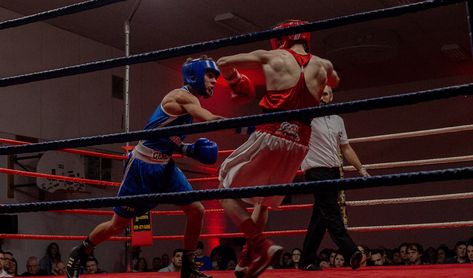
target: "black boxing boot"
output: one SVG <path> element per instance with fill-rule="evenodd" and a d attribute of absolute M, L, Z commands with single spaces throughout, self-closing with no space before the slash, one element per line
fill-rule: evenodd
<path fill-rule="evenodd" d="M 212 278 L 212 276 L 208 276 L 198 270 L 194 263 L 194 259 L 195 255 L 194 251 L 188 250 L 184 250 L 184 251 L 182 259 L 182 266 L 181 271 L 180 278 Z"/>
<path fill-rule="evenodd" d="M 72 249 L 67 262 L 66 269 L 66 273 L 68 278 L 78 278 L 80 274 L 80 270 L 81 262 L 84 262 L 86 260 L 87 256 L 91 255 L 92 252 L 95 247 L 95 245 L 90 242 L 89 237 L 80 244 Z"/>

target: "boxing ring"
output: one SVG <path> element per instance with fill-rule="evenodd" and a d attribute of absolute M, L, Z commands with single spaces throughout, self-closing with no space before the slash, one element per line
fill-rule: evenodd
<path fill-rule="evenodd" d="M 119 160 L 125 160 L 126 156 L 78 149 L 75 148 L 114 143 L 122 143 L 155 137 L 198 133 L 242 127 L 303 117 L 314 117 L 412 105 L 442 99 L 473 94 L 473 83 L 467 84 L 354 101 L 311 108 L 260 115 L 253 115 L 202 123 L 140 131 L 93 136 L 36 143 L 0 138 L 0 143 L 8 145 L 0 147 L 0 155 L 8 155 L 56 150 L 73 154 Z M 317 188 L 336 188 L 341 190 L 408 185 L 414 187 L 421 183 L 455 180 L 473 180 L 473 167 L 464 167 L 364 177 L 347 178 L 340 180 L 306 182 L 245 188 L 196 190 L 191 192 L 152 194 L 123 197 L 108 197 L 28 203 L 0 204 L 0 214 L 48 211 L 59 214 L 91 215 L 110 217 L 113 211 L 94 209 L 150 200 L 163 204 L 172 204 L 183 200 L 190 201 L 295 194 L 310 194 Z M 152 61 L 181 56 L 228 46 L 264 40 L 280 35 L 312 31 L 414 12 L 463 1 L 433 1 L 428 1 L 316 22 L 280 30 L 271 30 L 201 43 L 56 69 L 15 76 L 0 78 L 0 87 L 4 87 Z M 345 268 L 312 272 L 293 270 L 267 270 L 262 277 L 366 277 L 467 277 L 473 275 L 473 266 L 467 265 L 444 265 L 365 267 L 355 271 Z M 365 200 L 346 200 L 344 205 L 351 207 L 394 205 L 413 203 L 473 199 L 473 192 Z M 473 220 L 460 221 L 349 227 L 352 233 L 432 229 L 449 229 L 473 227 Z M 351 144 L 403 139 L 473 131 L 473 124 L 380 135 L 350 139 Z M 450 164 L 473 161 L 473 154 L 461 156 L 365 164 L 368 170 L 387 169 Z M 119 187 L 119 181 L 106 181 L 56 175 L 5 168 L 0 168 L 0 173 L 86 184 L 103 187 Z M 83 235 L 0 234 L 0 238 L 22 240 L 83 240 Z M 176 273 L 147 273 L 124 273 L 102 274 L 96 277 L 178 277 Z M 269 237 L 301 235 L 305 234 L 305 229 L 270 230 L 264 233 Z M 295 204 L 282 206 L 271 211 L 293 211 L 311 209 L 313 204 Z M 242 237 L 241 233 L 210 233 L 201 235 L 201 239 Z M 32 17 L 17 23 L 0 24 L 0 28 L 14 27 L 49 17 Z M 216 182 L 216 175 L 199 178 L 188 178 L 192 184 Z M 153 217 L 183 215 L 182 211 L 152 211 Z M 154 235 L 152 240 L 182 240 L 183 235 Z M 233 271 L 208 271 L 215 277 L 233 277 Z M 51 17 L 78 12 L 84 9 L 75 7 L 62 12 L 52 13 Z M 89 1 L 92 8 L 119 1 Z M 112 237 L 110 241 L 130 241 L 130 236 Z M 223 209 L 206 209 L 206 214 L 222 214 Z M 221 157 L 228 155 L 233 150 L 219 151 Z M 344 167 L 344 171 L 353 171 L 354 167 Z M 175 155 L 174 159 L 180 159 L 182 155 Z"/>

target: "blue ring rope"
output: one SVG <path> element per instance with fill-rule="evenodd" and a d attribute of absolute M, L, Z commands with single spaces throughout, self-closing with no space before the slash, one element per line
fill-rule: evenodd
<path fill-rule="evenodd" d="M 172 204 L 193 201 L 220 199 L 229 199 L 272 196 L 278 195 L 283 196 L 290 194 L 305 194 L 314 192 L 316 190 L 350 190 L 386 186 L 393 186 L 451 180 L 473 179 L 473 167 L 462 167 L 449 169 L 396 174 L 331 180 L 318 181 L 248 187 L 225 189 L 202 190 L 186 192 L 164 193 L 160 193 L 121 197 L 112 197 L 55 201 L 15 204 L 8 204 L 0 205 L 0 214 L 45 211 L 54 210 L 88 208 L 95 208 L 119 206 L 136 204 L 148 202 L 156 202 L 160 204 Z"/>
<path fill-rule="evenodd" d="M 226 129 L 256 125 L 266 123 L 299 119 L 309 119 L 326 115 L 341 114 L 353 112 L 400 106 L 464 95 L 469 95 L 473 94 L 473 83 L 460 85 L 390 96 L 359 100 L 343 103 L 327 105 L 309 108 L 248 116 L 225 119 L 221 120 L 167 127 L 123 133 L 119 133 L 70 139 L 65 139 L 24 145 L 8 146 L 0 147 L 0 155 L 5 155 L 34 152 L 67 148 L 74 148 L 95 145 L 128 142 L 146 139 L 176 135 L 203 133 L 220 129 Z"/>
<path fill-rule="evenodd" d="M 327 29 L 362 22 L 389 17 L 393 17 L 413 12 L 417 12 L 433 8 L 467 1 L 465 0 L 428 0 L 422 2 L 365 12 L 329 19 L 317 21 L 306 24 L 283 29 L 262 31 L 209 41 L 160 50 L 105 60 L 70 66 L 66 67 L 2 78 L 0 80 L 0 87 L 4 87 L 19 84 L 68 76 L 113 68 L 123 66 L 155 61 L 175 57 L 193 54 L 199 52 L 203 52 L 228 46 L 238 45 L 265 40 L 275 37 L 296 33 Z"/>
<path fill-rule="evenodd" d="M 16 27 L 40 21 L 42 21 L 61 16 L 68 15 L 101 7 L 119 2 L 126 1 L 124 0 L 90 0 L 70 5 L 47 11 L 15 19 L 7 20 L 0 23 L 0 30 Z"/>

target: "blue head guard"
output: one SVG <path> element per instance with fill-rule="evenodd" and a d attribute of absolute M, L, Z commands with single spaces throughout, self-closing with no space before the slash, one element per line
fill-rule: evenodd
<path fill-rule="evenodd" d="M 207 98 L 213 95 L 208 93 L 205 87 L 205 73 L 208 71 L 214 73 L 216 78 L 219 78 L 220 72 L 215 62 L 211 59 L 207 59 L 197 58 L 199 59 L 194 59 L 183 64 L 182 68 L 182 72 L 184 84 L 189 85 L 199 94 Z"/>

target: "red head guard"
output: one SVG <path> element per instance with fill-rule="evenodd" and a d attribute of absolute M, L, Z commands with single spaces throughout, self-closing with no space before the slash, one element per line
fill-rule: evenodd
<path fill-rule="evenodd" d="M 304 41 L 306 44 L 306 51 L 310 50 L 310 35 L 311 37 L 310 31 L 306 33 L 302 33 L 289 35 L 271 39 L 270 41 L 271 43 L 272 49 L 277 49 L 279 48 L 288 49 L 297 41 Z M 308 23 L 307 21 L 295 20 L 288 20 L 274 27 L 273 30 L 286 28 L 294 26 L 302 25 Z"/>

